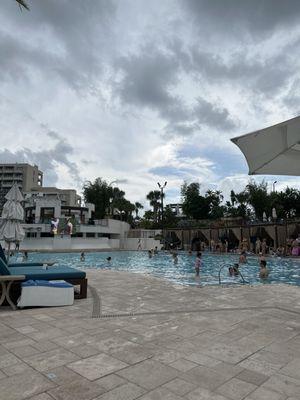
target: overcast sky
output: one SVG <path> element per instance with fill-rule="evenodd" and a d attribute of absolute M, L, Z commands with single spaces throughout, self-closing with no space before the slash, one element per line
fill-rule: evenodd
<path fill-rule="evenodd" d="M 300 113 L 300 0 L 294 0 L 67 0 L 27 0 L 30 11 L 21 11 L 14 0 L 1 0 L 0 9 L 0 162 L 35 162 L 44 173 L 44 185 L 81 189 L 83 182 L 100 176 L 110 182 L 119 179 L 128 181 L 119 185 L 131 201 L 145 202 L 145 194 L 157 188 L 157 182 L 167 181 L 167 202 L 179 201 L 182 181 L 199 181 L 203 191 L 209 188 L 223 190 L 226 195 L 232 188 L 237 191 L 243 188 L 249 179 L 245 159 L 236 146 L 230 142 L 230 138 L 291 118 Z M 299 187 L 299 180 L 295 178 L 265 177 L 269 183 L 278 180 L 277 188 L 285 187 L 287 183 Z"/>

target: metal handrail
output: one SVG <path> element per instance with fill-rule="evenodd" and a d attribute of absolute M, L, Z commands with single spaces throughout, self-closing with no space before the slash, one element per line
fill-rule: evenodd
<path fill-rule="evenodd" d="M 227 268 L 231 266 L 230 264 L 224 264 L 224 266 L 223 264 L 219 270 L 218 276 L 219 280 L 219 284 L 221 284 L 221 272 L 224 267 L 228 267 Z M 245 284 L 250 283 L 244 279 L 243 275 L 239 269 L 238 273 L 239 271 L 239 275 L 242 279 L 242 283 Z"/>

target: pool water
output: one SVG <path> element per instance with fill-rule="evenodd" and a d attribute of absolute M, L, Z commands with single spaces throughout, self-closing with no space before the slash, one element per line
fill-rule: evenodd
<path fill-rule="evenodd" d="M 191 256 L 184 252 L 178 252 L 178 263 L 174 264 L 172 257 L 169 253 L 159 252 L 159 254 L 149 258 L 147 252 L 143 251 L 117 251 L 113 252 L 97 252 L 85 253 L 85 261 L 80 262 L 80 253 L 29 253 L 28 262 L 33 261 L 56 261 L 58 265 L 74 267 L 82 269 L 94 268 L 127 271 L 151 275 L 164 278 L 177 284 L 194 285 L 212 285 L 219 284 L 219 271 L 222 266 L 221 279 L 221 283 L 241 283 L 241 277 L 230 277 L 228 273 L 228 266 L 232 265 L 238 261 L 239 255 L 219 255 L 204 253 L 202 257 L 202 268 L 200 272 L 200 279 L 195 277 L 194 262 L 195 264 L 195 253 Z M 270 273 L 268 279 L 262 281 L 259 277 L 259 264 L 257 256 L 248 257 L 248 263 L 241 266 L 240 269 L 246 281 L 251 284 L 276 283 L 283 283 L 296 285 L 300 285 L 300 259 L 267 258 L 267 265 Z M 110 256 L 113 260 L 110 263 L 105 259 Z"/>

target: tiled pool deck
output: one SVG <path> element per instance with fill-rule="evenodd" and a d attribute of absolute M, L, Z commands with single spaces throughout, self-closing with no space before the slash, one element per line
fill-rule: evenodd
<path fill-rule="evenodd" d="M 300 287 L 277 285 L 214 287 L 181 287 L 152 277 L 122 272 L 91 270 L 88 275 L 92 289 L 87 300 L 77 300 L 72 307 L 30 309 L 13 312 L 6 308 L 0 308 L 0 400 L 7 400 L 93 400 L 161 400 L 185 399 L 190 400 L 293 400 L 300 399 Z"/>

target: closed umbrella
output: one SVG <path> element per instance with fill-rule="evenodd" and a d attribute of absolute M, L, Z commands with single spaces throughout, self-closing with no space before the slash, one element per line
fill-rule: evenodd
<path fill-rule="evenodd" d="M 254 175 L 258 174 L 265 175 L 287 175 L 300 176 L 300 116 L 270 127 L 265 128 L 248 134 L 231 139 L 231 141 L 237 145 L 243 153 L 247 161 L 249 169 L 249 175 Z"/>
<path fill-rule="evenodd" d="M 263 221 L 267 221 L 267 217 L 266 212 L 263 212 Z"/>
<path fill-rule="evenodd" d="M 12 242 L 14 243 L 19 242 L 23 240 L 25 235 L 24 231 L 21 225 L 21 221 L 23 221 L 24 217 L 24 211 L 21 205 L 21 201 L 23 200 L 23 197 L 16 183 L 15 183 L 5 197 L 7 201 L 6 202 L 3 207 L 0 224 L 0 239 L 5 240 L 8 244 L 8 259 L 10 254 L 10 246 Z"/>
<path fill-rule="evenodd" d="M 275 208 L 273 208 L 272 211 L 272 217 L 275 221 L 277 218 L 277 213 Z"/>

